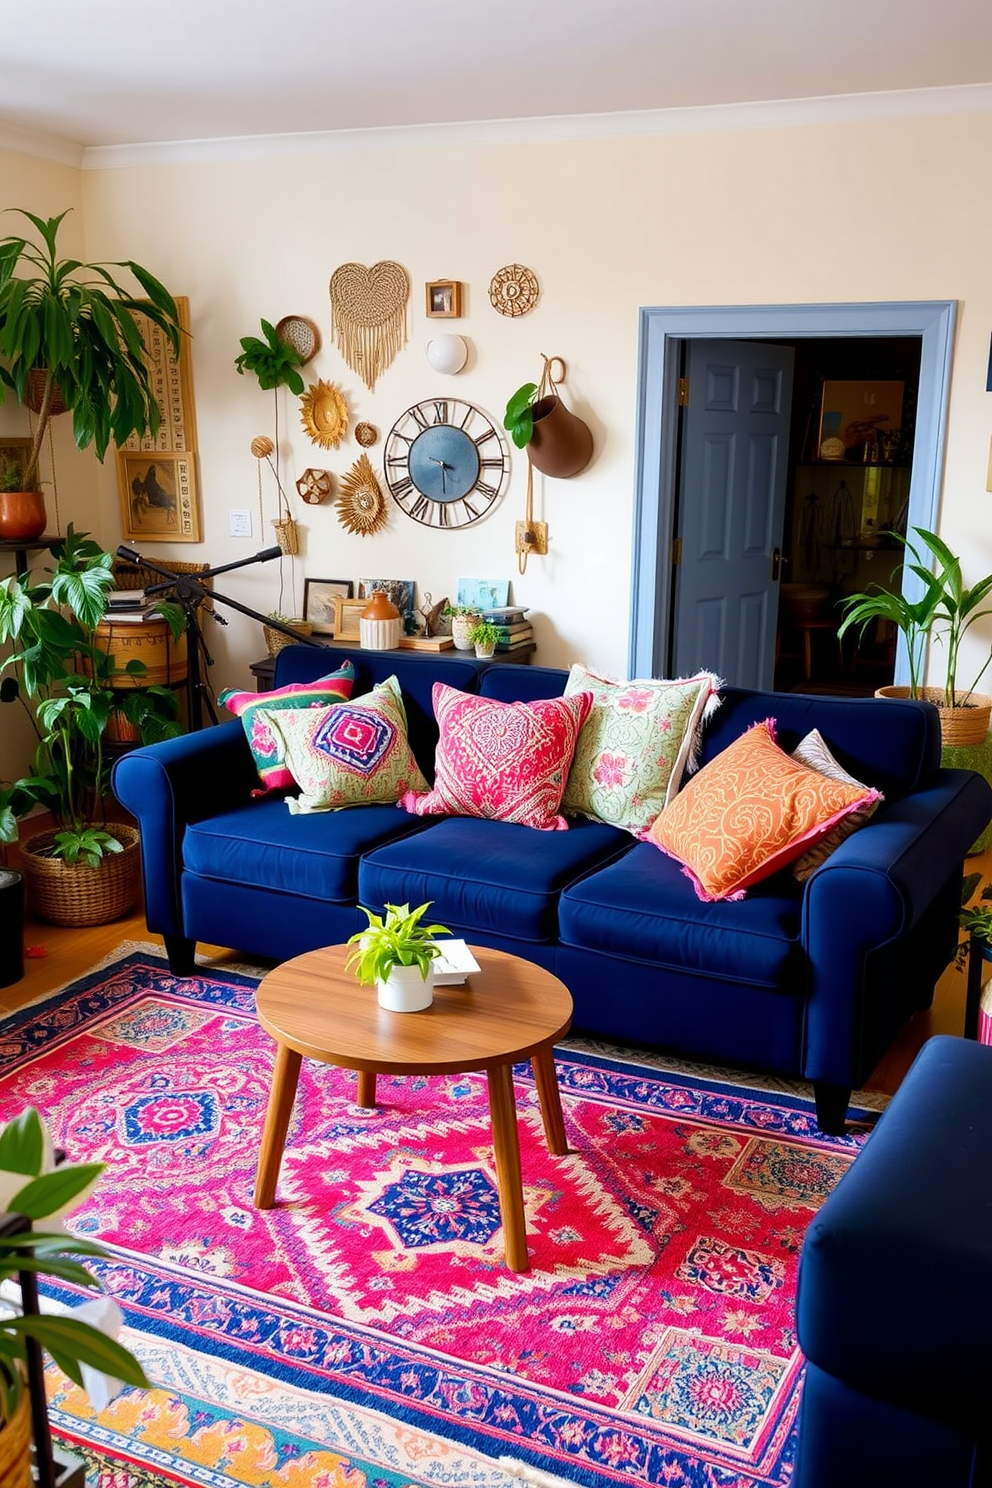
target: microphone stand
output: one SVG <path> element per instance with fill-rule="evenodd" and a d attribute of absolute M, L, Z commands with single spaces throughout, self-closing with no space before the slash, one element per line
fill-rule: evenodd
<path fill-rule="evenodd" d="M 276 545 L 246 558 L 214 567 L 198 575 L 178 574 L 125 546 L 119 546 L 116 550 L 117 557 L 163 575 L 163 581 L 145 588 L 145 595 L 163 594 L 171 589 L 183 611 L 187 646 L 187 671 L 186 686 L 188 721 L 191 732 L 204 727 L 203 712 L 205 707 L 212 723 L 218 722 L 215 706 L 203 679 L 201 654 L 206 667 L 213 666 L 213 659 L 208 653 L 197 614 L 205 598 L 218 601 L 256 621 L 291 636 L 299 644 L 321 647 L 321 643 L 301 634 L 281 622 L 263 615 L 238 601 L 206 587 L 204 581 L 226 572 L 282 556 L 282 549 Z M 228 622 L 222 615 L 212 614 L 215 620 L 225 626 Z"/>

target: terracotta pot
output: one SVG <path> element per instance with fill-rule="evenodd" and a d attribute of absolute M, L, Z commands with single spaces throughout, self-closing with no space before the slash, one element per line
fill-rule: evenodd
<path fill-rule="evenodd" d="M 30 541 L 38 537 L 44 532 L 47 520 L 43 496 L 40 491 L 0 492 L 0 540 L 9 542 Z"/>
<path fill-rule="evenodd" d="M 588 426 L 568 409 L 556 393 L 538 399 L 532 407 L 533 435 L 526 448 L 529 459 L 535 468 L 547 475 L 560 478 L 571 477 L 585 469 L 593 455 L 593 436 Z"/>
<path fill-rule="evenodd" d="M 951 708 L 944 706 L 944 689 L 933 687 L 921 687 L 918 693 L 920 699 L 935 704 L 939 715 L 942 743 L 948 747 L 970 746 L 984 743 L 988 734 L 992 715 L 992 697 L 975 693 L 970 694 L 968 703 Z M 893 685 L 877 689 L 875 696 L 897 699 L 909 699 L 910 687 Z"/>
<path fill-rule="evenodd" d="M 399 611 L 384 591 L 376 590 L 371 595 L 368 602 L 360 614 L 360 643 L 365 650 L 387 650 L 397 647 L 402 633 L 402 621 Z"/>

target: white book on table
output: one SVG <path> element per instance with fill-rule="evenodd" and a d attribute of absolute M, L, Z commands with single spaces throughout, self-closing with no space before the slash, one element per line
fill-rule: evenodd
<path fill-rule="evenodd" d="M 451 938 L 438 941 L 444 948 L 442 954 L 433 960 L 435 985 L 452 985 L 464 982 L 469 974 L 480 972 L 481 968 L 469 949 L 464 939 Z"/>

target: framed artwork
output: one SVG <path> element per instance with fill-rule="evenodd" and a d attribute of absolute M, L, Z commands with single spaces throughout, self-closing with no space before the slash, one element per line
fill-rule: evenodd
<path fill-rule="evenodd" d="M 353 583 L 347 580 L 304 578 L 303 619 L 311 621 L 314 634 L 335 635 L 336 598 L 349 599 L 353 598 Z"/>
<path fill-rule="evenodd" d="M 0 470 L 5 470 L 11 467 L 17 467 L 20 471 L 22 476 L 33 441 L 30 437 L 10 436 L 0 436 Z"/>
<path fill-rule="evenodd" d="M 819 431 L 815 456 L 828 459 L 861 459 L 865 444 L 877 440 L 880 433 L 890 433 L 901 428 L 904 390 L 903 381 L 865 380 L 824 380 Z"/>
<path fill-rule="evenodd" d="M 461 606 L 475 605 L 481 610 L 497 609 L 507 606 L 509 593 L 509 579 L 492 580 L 465 578 L 459 578 L 457 582 L 457 604 Z"/>
<path fill-rule="evenodd" d="M 160 426 L 155 436 L 133 434 L 122 448 L 128 451 L 151 451 L 171 453 L 196 451 L 197 445 L 189 325 L 189 299 L 184 296 L 175 296 L 181 332 L 179 358 L 174 357 L 169 341 L 160 328 L 141 314 L 135 316 L 146 348 L 145 360 L 153 393 L 161 418 Z"/>
<path fill-rule="evenodd" d="M 430 318 L 459 318 L 462 313 L 462 287 L 460 281 L 436 281 L 425 284 L 426 298 L 426 315 Z"/>
<path fill-rule="evenodd" d="M 356 599 L 339 595 L 335 597 L 334 635 L 336 640 L 349 640 L 360 641 L 360 616 L 368 600 L 364 597 Z"/>
<path fill-rule="evenodd" d="M 375 590 L 383 590 L 395 606 L 404 622 L 404 629 L 407 629 L 406 621 L 414 616 L 415 581 L 371 578 L 359 578 L 358 596 L 367 600 Z"/>
<path fill-rule="evenodd" d="M 199 542 L 201 538 L 200 514 L 195 474 L 195 456 L 193 452 L 135 452 L 121 449 L 118 453 L 119 485 L 123 535 L 125 539 L 146 542 Z"/>

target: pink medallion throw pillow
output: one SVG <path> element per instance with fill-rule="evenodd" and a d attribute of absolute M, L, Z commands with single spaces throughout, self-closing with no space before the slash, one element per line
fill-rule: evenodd
<path fill-rule="evenodd" d="M 286 763 L 283 741 L 265 717 L 266 712 L 325 706 L 350 700 L 354 681 L 354 666 L 349 659 L 333 672 L 312 681 L 261 693 L 228 689 L 219 694 L 219 702 L 241 720 L 263 785 L 268 790 L 290 789 L 296 781 Z"/>
<path fill-rule="evenodd" d="M 524 703 L 508 703 L 464 693 L 442 683 L 435 683 L 432 694 L 434 711 L 439 727 L 434 789 L 423 794 L 408 792 L 399 803 L 417 815 L 453 814 L 499 820 L 545 830 L 566 830 L 568 824 L 558 810 L 579 734 L 593 702 L 591 693 Z"/>

